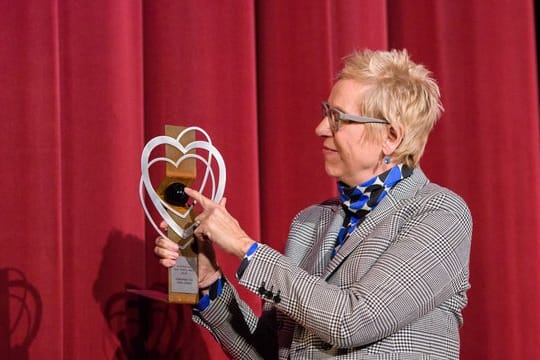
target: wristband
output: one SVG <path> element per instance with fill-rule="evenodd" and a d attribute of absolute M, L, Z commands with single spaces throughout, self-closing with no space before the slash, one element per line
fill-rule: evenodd
<path fill-rule="evenodd" d="M 246 253 L 237 271 L 236 276 L 238 280 L 241 278 L 246 269 L 249 264 L 250 261 L 258 249 L 259 247 L 259 243 L 255 242 L 254 242 L 250 247 Z"/>
<path fill-rule="evenodd" d="M 224 277 L 220 276 L 217 280 L 212 283 L 205 294 L 201 296 L 198 304 L 194 306 L 194 310 L 198 311 L 202 311 L 209 307 L 214 300 L 222 294 L 223 290 L 223 286 L 226 281 Z"/>

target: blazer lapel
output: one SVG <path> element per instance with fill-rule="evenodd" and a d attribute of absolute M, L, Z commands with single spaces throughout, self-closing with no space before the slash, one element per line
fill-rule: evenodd
<path fill-rule="evenodd" d="M 335 244 L 336 239 L 343 222 L 345 214 L 340 205 L 338 205 L 330 211 L 334 212 L 330 217 L 330 224 L 321 224 L 321 230 L 326 227 L 326 231 L 321 231 L 320 235 L 317 239 L 312 248 L 302 260 L 299 266 L 311 274 L 320 276 L 323 273 L 324 269 L 330 258 L 331 252 Z"/>
<path fill-rule="evenodd" d="M 349 237 L 333 259 L 330 262 L 324 271 L 323 278 L 327 279 L 346 258 L 354 250 L 364 242 L 364 241 L 372 231 L 374 227 L 378 224 L 381 219 L 393 211 L 392 208 L 381 209 L 381 205 L 387 201 L 386 197 L 373 211 L 369 213 L 361 224 L 351 233 Z M 386 195 L 387 199 L 390 195 Z"/>
<path fill-rule="evenodd" d="M 401 202 L 412 198 L 421 186 L 425 185 L 428 181 L 423 172 L 417 167 L 411 176 L 399 182 L 387 195 L 375 209 L 367 215 L 363 222 L 358 227 L 349 237 L 337 254 L 328 264 L 328 266 L 324 269 L 323 278 L 327 279 L 347 257 L 353 251 L 365 241 L 376 225 L 380 223 L 382 219 L 388 216 L 397 210 Z"/>

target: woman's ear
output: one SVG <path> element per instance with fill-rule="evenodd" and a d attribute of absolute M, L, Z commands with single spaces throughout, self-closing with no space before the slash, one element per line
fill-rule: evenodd
<path fill-rule="evenodd" d="M 403 139 L 404 134 L 404 130 L 402 126 L 398 124 L 394 125 L 389 126 L 386 134 L 386 138 L 383 145 L 383 153 L 386 155 L 391 155 L 400 144 Z"/>

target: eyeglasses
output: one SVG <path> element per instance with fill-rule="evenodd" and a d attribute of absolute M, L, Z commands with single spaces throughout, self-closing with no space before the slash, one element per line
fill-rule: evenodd
<path fill-rule="evenodd" d="M 349 114 L 347 114 L 337 109 L 332 107 L 324 100 L 321 105 L 322 107 L 322 116 L 328 118 L 329 123 L 332 133 L 336 133 L 340 128 L 343 122 L 369 123 L 389 124 L 390 123 L 386 120 Z"/>

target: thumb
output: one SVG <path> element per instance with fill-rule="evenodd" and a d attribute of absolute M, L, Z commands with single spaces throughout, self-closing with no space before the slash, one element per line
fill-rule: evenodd
<path fill-rule="evenodd" d="M 219 201 L 219 205 L 224 206 L 222 207 L 226 207 L 227 199 L 228 198 L 224 197 Z"/>

